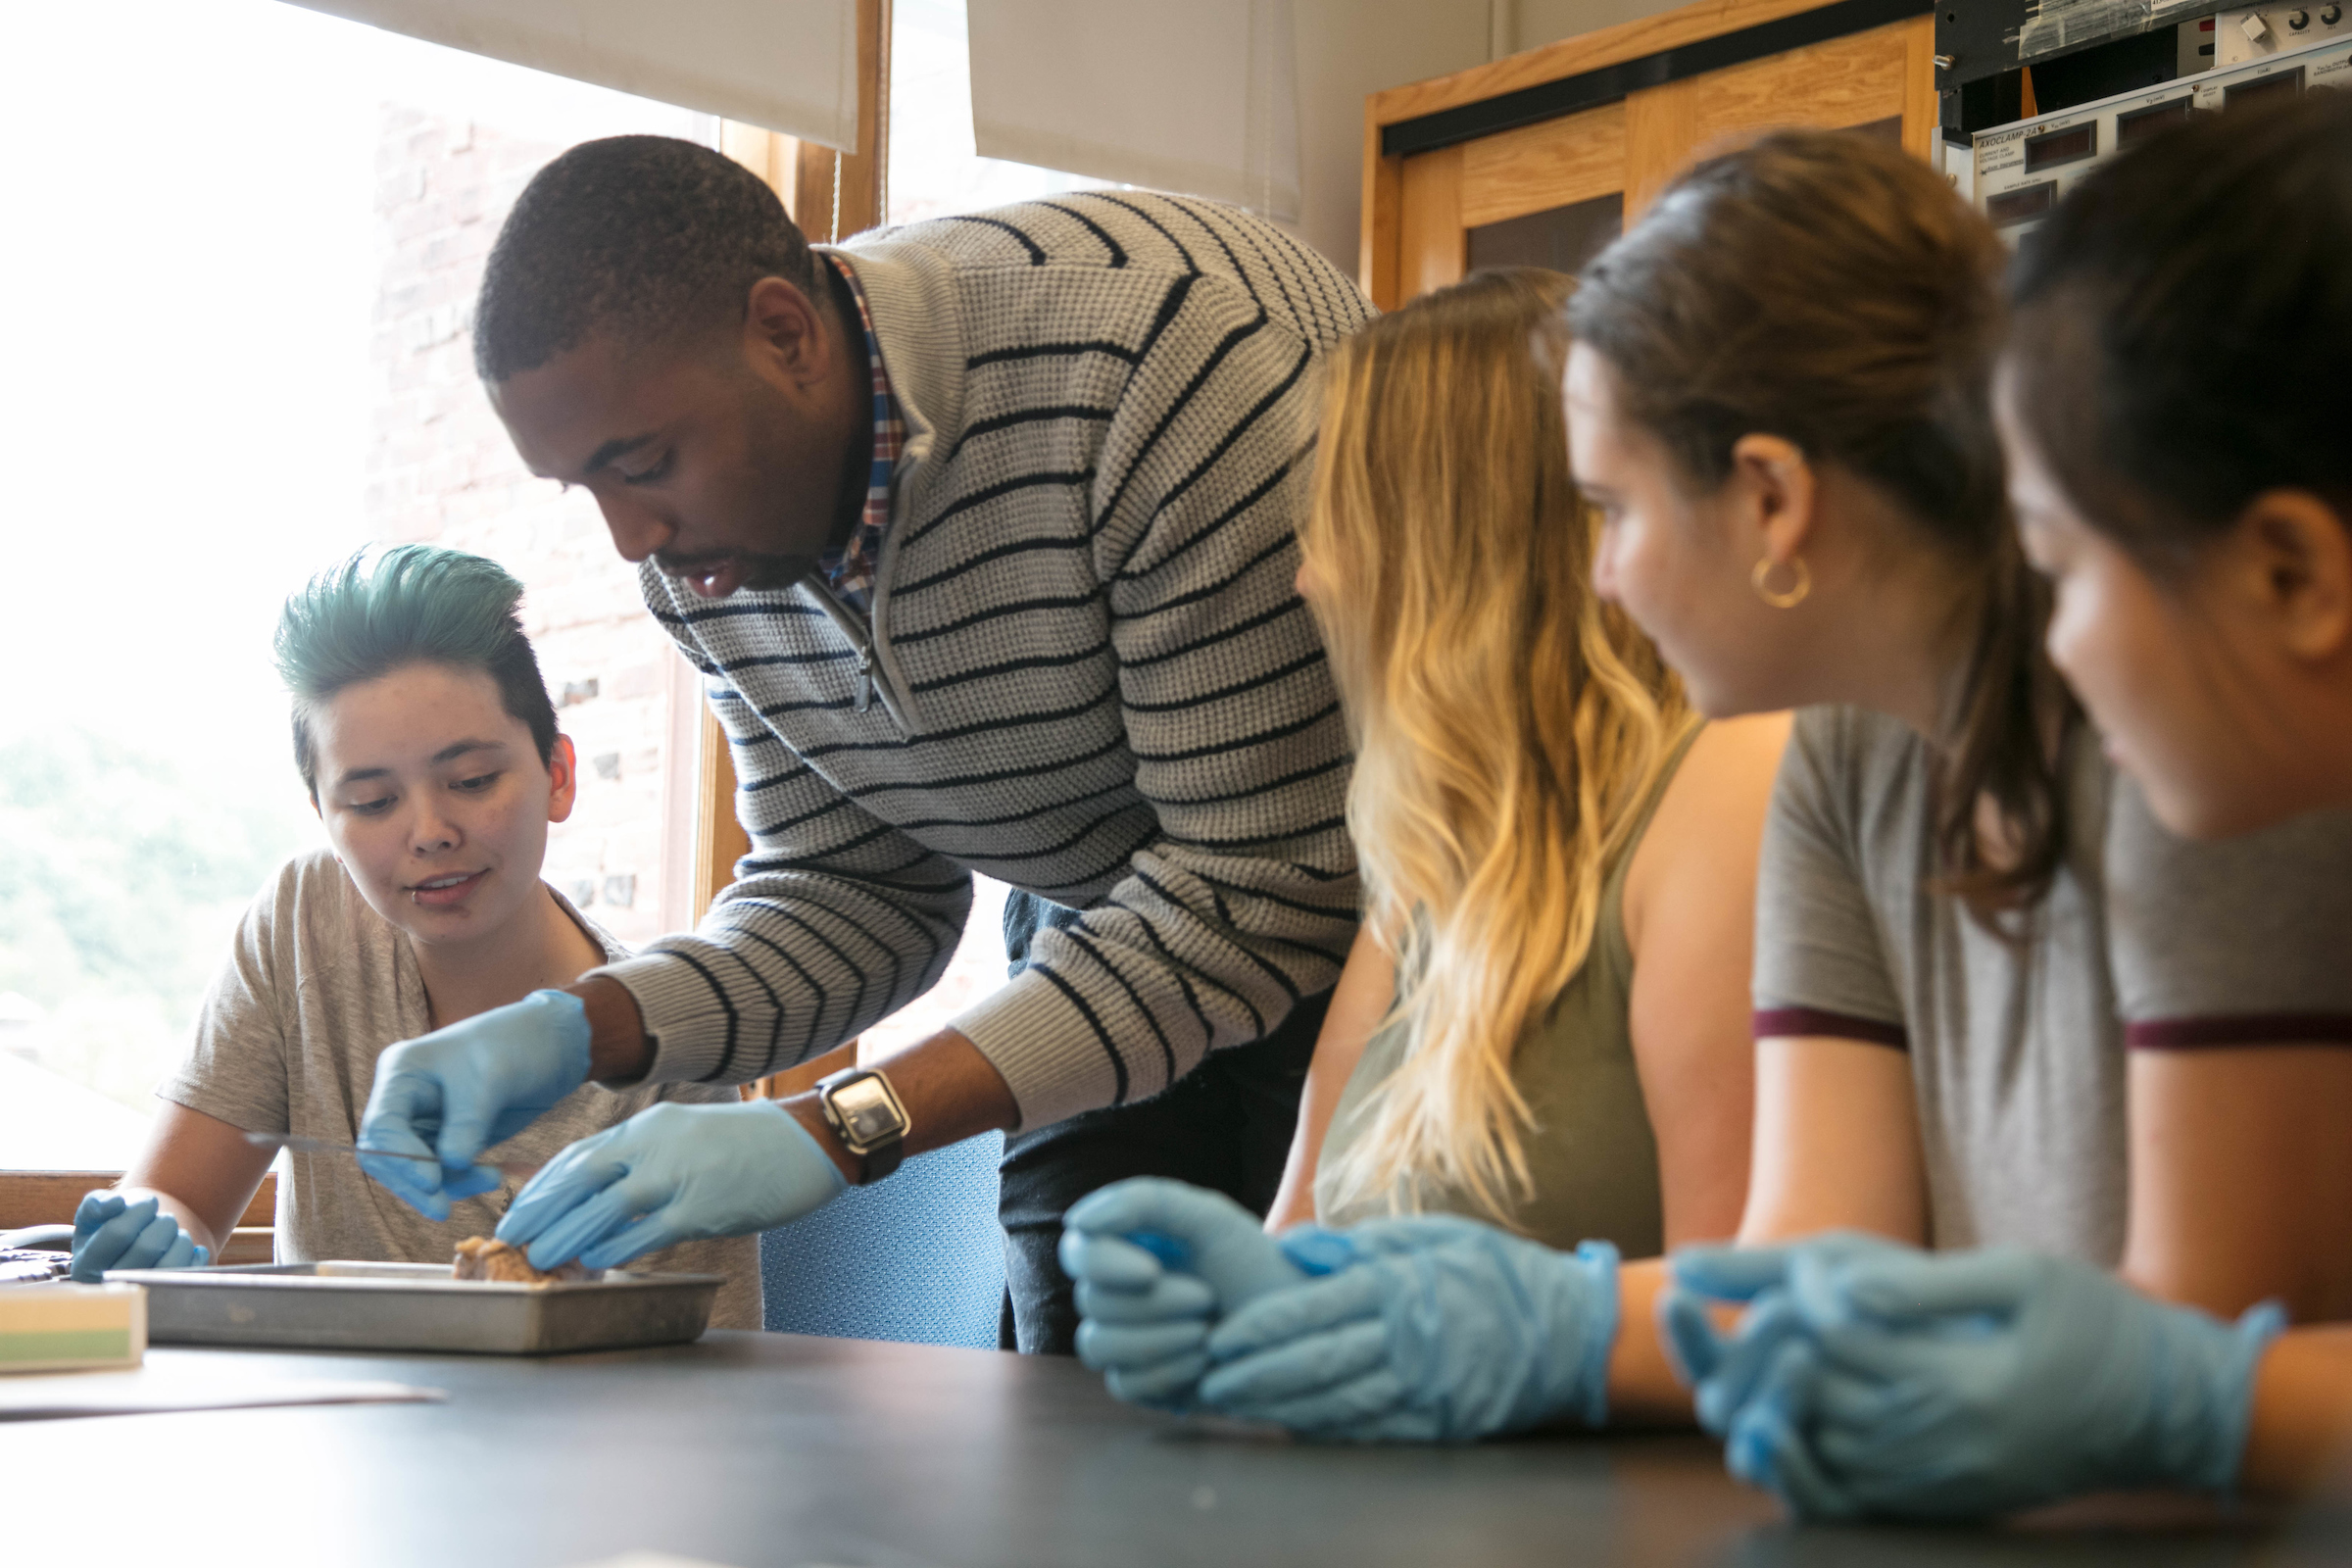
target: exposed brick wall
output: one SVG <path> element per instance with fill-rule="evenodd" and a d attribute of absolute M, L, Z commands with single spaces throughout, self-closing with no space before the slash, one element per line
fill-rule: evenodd
<path fill-rule="evenodd" d="M 386 542 L 431 541 L 497 559 L 526 584 L 524 614 L 563 725 L 577 747 L 581 783 L 573 818 L 552 830 L 545 875 L 622 940 L 637 943 L 661 934 L 662 795 L 673 647 L 642 608 L 632 569 L 617 558 L 591 499 L 531 476 L 519 461 L 473 375 L 469 315 L 487 254 L 501 222 L 529 175 L 563 148 L 396 105 L 382 108 L 376 177 L 379 274 L 369 352 L 376 384 L 367 504 L 370 534 Z"/>

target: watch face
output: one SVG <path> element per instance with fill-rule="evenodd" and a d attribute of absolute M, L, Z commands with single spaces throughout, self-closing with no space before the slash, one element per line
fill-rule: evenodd
<path fill-rule="evenodd" d="M 888 1089 L 878 1080 L 867 1078 L 843 1087 L 832 1095 L 831 1101 L 841 1120 L 845 1141 L 858 1150 L 889 1139 L 904 1132 L 905 1119 Z"/>

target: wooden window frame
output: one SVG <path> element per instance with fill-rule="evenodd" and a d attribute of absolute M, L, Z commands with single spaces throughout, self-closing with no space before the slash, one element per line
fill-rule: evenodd
<path fill-rule="evenodd" d="M 891 0 L 858 0 L 859 105 L 857 152 L 846 152 L 735 122 L 721 122 L 721 150 L 768 182 L 811 242 L 835 243 L 884 220 L 888 151 Z M 716 895 L 734 880 L 734 866 L 751 846 L 735 808 L 736 777 L 724 733 L 706 703 L 699 729 L 691 919 L 698 924 Z"/>
<path fill-rule="evenodd" d="M 769 183 L 809 241 L 833 244 L 883 222 L 887 214 L 891 0 L 858 0 L 859 105 L 856 152 L 845 152 L 735 122 L 721 122 L 721 149 Z M 752 846 L 735 807 L 737 781 L 725 734 L 706 702 L 699 724 L 691 903 L 692 923 L 699 924 L 716 895 L 733 881 L 736 864 Z M 820 1068 L 804 1067 L 758 1080 L 741 1088 L 744 1099 L 783 1099 L 808 1088 Z M 837 1065 L 845 1052 L 854 1059 L 857 1042 L 853 1040 L 827 1059 Z"/>

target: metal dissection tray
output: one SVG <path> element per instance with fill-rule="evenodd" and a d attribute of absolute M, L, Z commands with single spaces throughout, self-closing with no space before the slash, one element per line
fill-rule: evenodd
<path fill-rule="evenodd" d="M 320 1261 L 313 1263 L 109 1271 L 106 1278 L 147 1287 L 150 1343 L 183 1345 L 539 1354 L 689 1342 L 705 1332 L 722 1279 L 717 1275 L 606 1273 L 604 1279 L 538 1285 L 455 1280 L 449 1265 Z"/>

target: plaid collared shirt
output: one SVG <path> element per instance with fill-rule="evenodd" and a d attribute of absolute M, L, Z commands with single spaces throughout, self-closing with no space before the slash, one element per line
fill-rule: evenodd
<path fill-rule="evenodd" d="M 864 296 L 852 270 L 837 258 L 827 258 L 849 286 L 856 303 L 871 372 L 873 431 L 872 455 L 866 498 L 858 523 L 843 548 L 820 558 L 817 566 L 838 598 L 861 613 L 870 613 L 873 584 L 883 539 L 889 523 L 894 471 L 906 440 L 906 426 L 889 381 Z"/>

